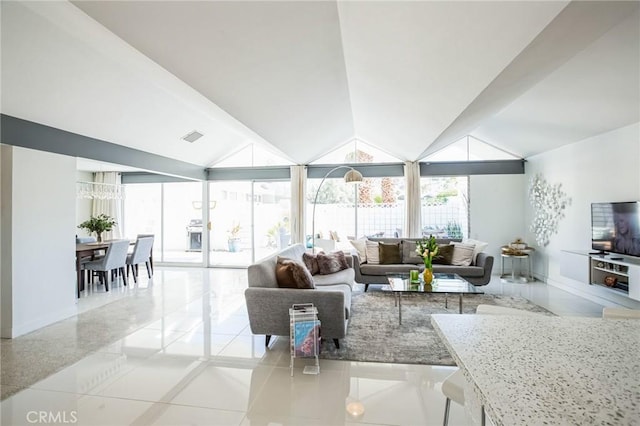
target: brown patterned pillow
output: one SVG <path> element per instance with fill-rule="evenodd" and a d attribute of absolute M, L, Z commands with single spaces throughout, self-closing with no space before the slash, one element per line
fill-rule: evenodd
<path fill-rule="evenodd" d="M 400 249 L 400 243 L 387 243 L 379 242 L 379 250 L 380 264 L 402 264 L 402 257 Z"/>
<path fill-rule="evenodd" d="M 315 285 L 311 274 L 304 264 L 291 259 L 278 257 L 276 267 L 276 280 L 279 287 L 284 288 L 314 289 Z"/>
<path fill-rule="evenodd" d="M 303 262 L 311 274 L 311 275 L 315 275 L 319 273 L 319 268 L 318 264 L 317 255 L 316 255 L 304 252 L 306 253 L 303 253 Z"/>
<path fill-rule="evenodd" d="M 435 264 L 440 264 L 451 265 L 453 257 L 454 249 L 454 245 L 444 244 L 440 244 L 438 247 L 438 254 L 433 258 L 432 263 Z"/>
<path fill-rule="evenodd" d="M 319 275 L 325 275 L 337 272 L 349 268 L 344 252 L 339 251 L 328 254 L 322 253 L 317 254 L 317 260 L 319 268 Z"/>

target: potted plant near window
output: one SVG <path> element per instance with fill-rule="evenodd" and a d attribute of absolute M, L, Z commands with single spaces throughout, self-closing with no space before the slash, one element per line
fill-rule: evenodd
<path fill-rule="evenodd" d="M 241 228 L 239 223 L 233 226 L 228 232 L 228 247 L 230 252 L 236 252 L 240 251 L 240 239 L 239 235 Z"/>
<path fill-rule="evenodd" d="M 98 243 L 102 241 L 102 233 L 110 231 L 117 225 L 116 221 L 111 217 L 105 214 L 101 214 L 97 216 L 92 216 L 87 220 L 78 225 L 78 228 L 85 229 L 92 233 L 96 233 Z"/>

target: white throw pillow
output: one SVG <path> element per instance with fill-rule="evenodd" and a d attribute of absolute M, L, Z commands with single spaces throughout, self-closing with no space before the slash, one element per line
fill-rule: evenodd
<path fill-rule="evenodd" d="M 366 262 L 367 260 L 366 242 L 369 241 L 365 238 L 360 238 L 362 239 L 353 240 L 349 240 L 349 241 L 353 247 L 357 250 L 360 260 L 361 264 Z"/>
<path fill-rule="evenodd" d="M 469 244 L 465 244 L 457 242 L 451 242 L 450 244 L 454 245 L 454 249 L 452 258 L 451 265 L 460 266 L 470 266 L 473 259 L 474 245 Z"/>
<path fill-rule="evenodd" d="M 473 262 L 474 266 L 476 264 L 476 260 L 478 253 L 480 253 L 484 251 L 488 245 L 488 243 L 486 242 L 481 241 L 473 239 L 463 239 L 462 244 L 465 244 L 474 245 Z"/>
<path fill-rule="evenodd" d="M 379 246 L 378 242 L 375 242 L 367 240 L 366 243 L 366 255 L 368 264 L 380 264 L 379 250 Z"/>

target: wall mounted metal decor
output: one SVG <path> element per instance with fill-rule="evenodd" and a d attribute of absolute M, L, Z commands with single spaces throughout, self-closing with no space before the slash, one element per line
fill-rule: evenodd
<path fill-rule="evenodd" d="M 564 213 L 566 207 L 571 204 L 571 199 L 561 188 L 561 184 L 552 185 L 545 180 L 541 174 L 537 174 L 530 180 L 529 193 L 529 197 L 534 213 L 530 229 L 535 235 L 536 241 L 539 246 L 547 246 L 552 235 L 558 232 L 559 221 L 564 217 Z"/>

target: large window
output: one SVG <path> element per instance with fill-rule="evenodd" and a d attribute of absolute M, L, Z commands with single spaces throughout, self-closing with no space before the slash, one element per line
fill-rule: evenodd
<path fill-rule="evenodd" d="M 346 183 L 341 179 L 327 179 L 320 189 L 316 206 L 315 221 L 315 231 L 321 238 L 328 239 L 336 238 L 343 240 L 365 236 L 382 236 L 387 237 L 402 236 L 405 211 L 404 188 L 405 182 L 404 178 L 392 177 L 366 178 L 359 185 L 355 186 Z M 322 179 L 309 179 L 307 187 L 307 234 L 312 235 L 313 202 L 320 183 Z"/>
<path fill-rule="evenodd" d="M 421 177 L 421 208 L 422 232 L 423 236 L 433 235 L 437 238 L 464 238 L 469 236 L 469 178 L 465 176 L 452 176 L 448 177 Z"/>

